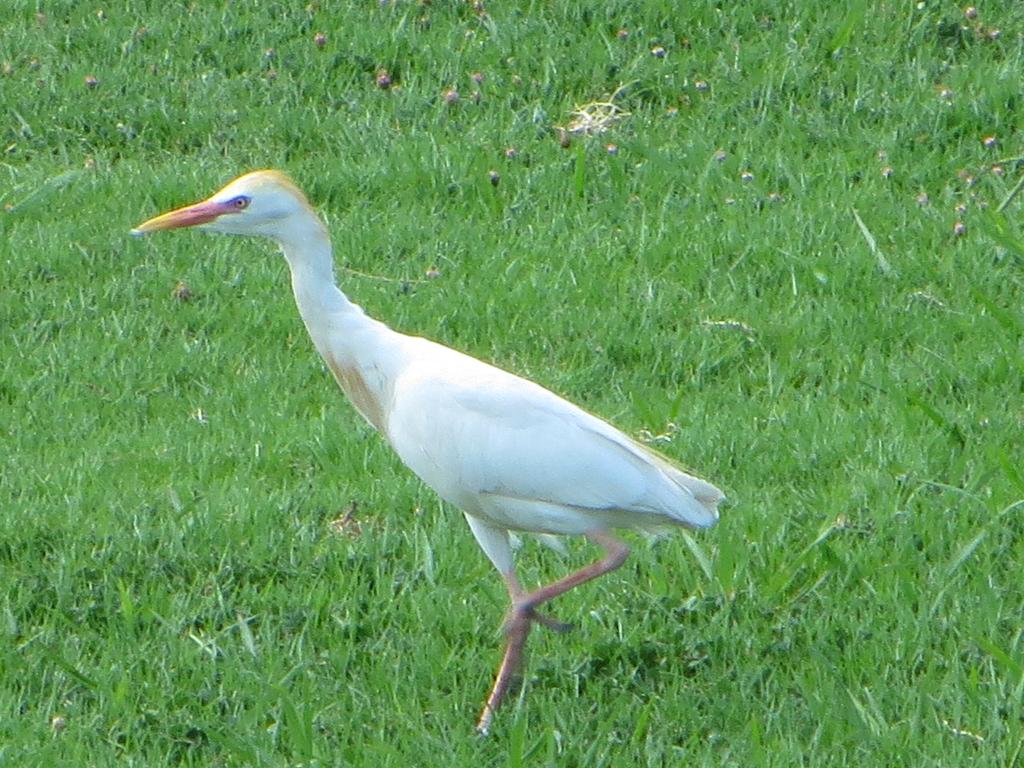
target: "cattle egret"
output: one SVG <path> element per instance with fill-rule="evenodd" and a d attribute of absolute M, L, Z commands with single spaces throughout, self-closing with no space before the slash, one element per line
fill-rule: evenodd
<path fill-rule="evenodd" d="M 206 200 L 152 218 L 131 231 L 136 235 L 190 226 L 214 232 L 268 237 L 278 243 L 288 264 L 296 303 L 313 343 L 355 408 L 392 446 L 404 463 L 443 499 L 462 510 L 477 541 L 503 578 L 512 604 L 505 622 L 506 650 L 476 727 L 486 734 L 496 709 L 520 678 L 526 641 L 534 621 L 559 630 L 569 628 L 535 609 L 572 588 L 618 568 L 628 555 L 628 547 L 610 533 L 618 528 L 651 529 L 672 526 L 703 528 L 716 524 L 723 494 L 714 486 L 683 471 L 602 420 L 536 384 L 427 339 L 399 333 L 367 315 L 336 287 L 329 233 L 298 187 L 281 171 L 263 170 L 242 175 Z M 510 545 L 510 530 L 547 535 L 582 535 L 603 549 L 605 557 L 549 585 L 527 592 L 516 577 Z"/>

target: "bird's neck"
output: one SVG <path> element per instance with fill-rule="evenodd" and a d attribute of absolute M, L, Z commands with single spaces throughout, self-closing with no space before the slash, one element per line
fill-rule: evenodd
<path fill-rule="evenodd" d="M 325 227 L 312 213 L 309 217 L 278 237 L 281 248 L 290 268 L 294 296 L 302 319 L 316 348 L 355 407 L 378 430 L 386 432 L 385 412 L 400 355 L 402 336 L 367 315 L 362 308 L 350 301 L 335 283 L 331 242 Z"/>
<path fill-rule="evenodd" d="M 360 308 L 348 300 L 336 285 L 333 267 L 332 247 L 328 233 L 322 223 L 312 213 L 308 218 L 299 222 L 277 238 L 290 269 L 293 291 L 301 315 L 312 336 L 316 326 L 325 318 L 339 314 L 344 315 L 365 316 Z"/>

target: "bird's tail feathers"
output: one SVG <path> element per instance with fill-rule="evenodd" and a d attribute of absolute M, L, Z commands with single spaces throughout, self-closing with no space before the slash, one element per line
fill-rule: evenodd
<path fill-rule="evenodd" d="M 722 491 L 708 482 L 684 472 L 670 465 L 662 468 L 664 472 L 675 484 L 689 492 L 697 503 L 691 506 L 699 507 L 697 516 L 688 516 L 688 521 L 700 527 L 710 527 L 716 524 L 719 518 L 718 506 L 725 498 Z"/>
<path fill-rule="evenodd" d="M 724 493 L 714 485 L 682 470 L 669 458 L 647 446 L 640 448 L 646 451 L 661 472 L 673 485 L 682 490 L 690 503 L 684 504 L 678 515 L 673 515 L 680 523 L 691 526 L 705 528 L 714 526 L 719 520 L 718 505 L 726 499 Z"/>

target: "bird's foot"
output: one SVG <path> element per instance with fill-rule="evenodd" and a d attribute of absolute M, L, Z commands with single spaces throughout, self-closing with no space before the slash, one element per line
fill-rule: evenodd
<path fill-rule="evenodd" d="M 551 616 L 536 611 L 533 606 L 527 603 L 514 603 L 510 609 L 502 625 L 502 632 L 507 635 L 512 632 L 517 623 L 526 622 L 535 622 L 553 631 L 560 633 L 566 633 L 575 629 L 575 625 L 560 621 Z"/>
<path fill-rule="evenodd" d="M 575 624 L 560 621 L 548 615 L 539 613 L 531 610 L 530 615 L 532 620 L 553 631 L 562 634 L 567 633 L 575 629 Z"/>
<path fill-rule="evenodd" d="M 504 629 L 507 636 L 505 653 L 497 674 L 490 694 L 481 713 L 477 726 L 477 732 L 482 735 L 487 735 L 494 713 L 511 691 L 518 689 L 522 682 L 523 661 L 525 644 L 534 620 L 531 615 L 532 609 L 527 609 L 522 606 L 514 605 L 505 622 Z"/>
<path fill-rule="evenodd" d="M 537 612 L 532 604 L 527 601 L 515 600 L 503 624 L 503 630 L 507 637 L 506 651 L 491 692 L 484 706 L 477 724 L 477 732 L 481 735 L 487 735 L 495 712 L 506 697 L 522 685 L 522 675 L 524 651 L 526 641 L 533 623 L 537 623 L 558 632 L 566 632 L 573 629 L 573 625 L 559 621 L 549 616 Z"/>
<path fill-rule="evenodd" d="M 486 703 L 477 723 L 476 732 L 480 737 L 484 737 L 488 736 L 490 730 L 490 726 L 493 719 L 494 713 L 489 703 Z"/>

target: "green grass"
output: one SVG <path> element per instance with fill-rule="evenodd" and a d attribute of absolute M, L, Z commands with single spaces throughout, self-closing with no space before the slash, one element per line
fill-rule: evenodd
<path fill-rule="evenodd" d="M 112 3 L 13 3 L 0 10 L 2 145 L 0 208 L 0 765 L 98 765 L 1019 766 L 1024 758 L 1024 238 L 1019 197 L 997 213 L 1022 175 L 1024 8 L 986 2 L 973 22 L 953 3 L 492 3 L 484 16 L 465 3 Z M 291 171 L 330 222 L 344 290 L 393 328 L 427 335 L 539 381 L 638 435 L 677 429 L 662 449 L 722 486 L 733 500 L 717 530 L 636 545 L 622 571 L 560 599 L 552 612 L 579 625 L 572 635 L 534 634 L 526 697 L 500 712 L 491 739 L 478 740 L 471 727 L 498 659 L 505 591 L 460 517 L 415 480 L 342 399 L 297 320 L 283 261 L 267 244 L 190 234 L 130 240 L 128 228 L 159 211 L 206 195 L 243 170 L 269 166 Z M 609 96 L 631 115 L 606 134 L 560 147 L 555 131 L 579 104 Z M 527 542 L 519 560 L 525 582 L 550 578 L 593 555 L 580 545 L 564 560 Z M 359 531 L 338 536 L 329 525 L 355 502 Z M 376 88 L 377 70 L 388 70 L 396 88 Z M 171 297 L 178 280 L 190 286 L 191 301 Z"/>

